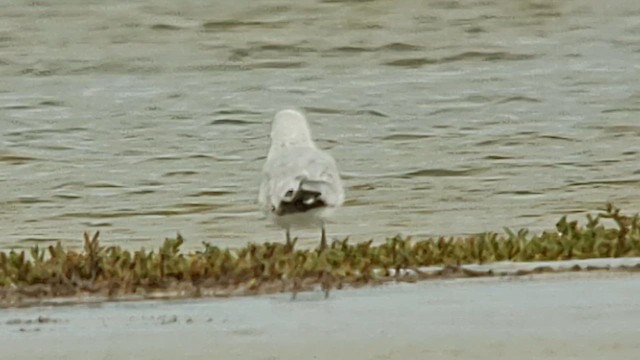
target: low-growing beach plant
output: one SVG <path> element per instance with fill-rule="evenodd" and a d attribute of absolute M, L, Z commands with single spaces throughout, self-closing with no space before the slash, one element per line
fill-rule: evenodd
<path fill-rule="evenodd" d="M 182 236 L 166 240 L 156 251 L 126 250 L 117 245 L 105 246 L 99 242 L 99 232 L 84 235 L 84 246 L 81 251 L 67 249 L 59 243 L 43 248 L 37 245 L 26 251 L 0 251 L 0 306 L 20 305 L 26 299 L 80 296 L 95 294 L 112 298 L 117 296 L 164 297 L 223 296 L 255 294 L 285 291 L 296 293 L 319 285 L 328 296 L 329 289 L 375 283 L 391 279 L 413 281 L 423 278 L 443 277 L 453 273 L 469 276 L 478 275 L 459 267 L 465 264 L 483 264 L 504 261 L 521 262 L 597 258 L 640 257 L 640 230 L 638 215 L 630 217 L 623 214 L 610 203 L 596 215 L 587 215 L 585 225 L 562 217 L 556 224 L 556 230 L 533 235 L 524 229 L 516 232 L 505 228 L 503 234 L 485 233 L 463 237 L 445 237 L 416 240 L 409 237 L 395 236 L 378 245 L 371 241 L 351 244 L 347 239 L 334 241 L 325 249 L 297 249 L 295 240 L 290 244 L 268 242 L 261 244 L 251 243 L 239 248 L 223 248 L 204 242 L 201 249 L 190 253 L 181 252 Z M 441 270 L 427 276 L 420 268 L 441 265 Z"/>

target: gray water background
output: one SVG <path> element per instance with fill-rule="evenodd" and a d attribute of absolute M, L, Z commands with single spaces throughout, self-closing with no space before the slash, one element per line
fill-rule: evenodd
<path fill-rule="evenodd" d="M 0 248 L 24 247 L 58 241 L 79 247 L 82 232 L 100 230 L 104 243 L 152 247 L 179 231 L 187 240 L 187 249 L 205 241 L 224 246 L 238 246 L 250 241 L 283 240 L 284 234 L 263 219 L 256 206 L 259 175 L 268 147 L 269 120 L 278 109 L 294 106 L 306 111 L 318 144 L 336 156 L 347 186 L 347 203 L 328 229 L 330 236 L 381 241 L 398 233 L 417 236 L 456 235 L 523 227 L 539 232 L 551 228 L 561 215 L 593 211 L 609 200 L 630 211 L 637 211 L 640 198 L 640 2 L 634 0 L 336 1 L 121 1 L 111 0 L 11 1 L 3 2 L 0 21 Z M 294 232 L 304 245 L 316 245 L 320 234 L 314 230 Z"/>

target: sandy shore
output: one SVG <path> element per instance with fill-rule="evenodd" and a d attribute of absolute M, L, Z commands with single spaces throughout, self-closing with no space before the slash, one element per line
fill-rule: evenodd
<path fill-rule="evenodd" d="M 548 274 L 514 278 L 458 279 L 336 291 L 325 301 L 320 292 L 302 293 L 295 302 L 287 294 L 253 297 L 188 301 L 138 302 L 15 309 L 0 311 L 0 350 L 2 358 L 21 359 L 295 359 L 574 359 L 632 359 L 640 352 L 640 297 L 640 277 L 639 273 L 585 272 L 579 273 Z"/>

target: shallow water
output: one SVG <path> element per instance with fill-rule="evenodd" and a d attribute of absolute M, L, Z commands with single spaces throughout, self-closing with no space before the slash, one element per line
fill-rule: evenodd
<path fill-rule="evenodd" d="M 533 277 L 449 280 L 335 291 L 326 301 L 320 292 L 299 294 L 297 301 L 291 301 L 289 294 L 231 299 L 94 304 L 86 306 L 55 307 L 37 307 L 0 312 L 0 350 L 12 349 L 11 359 L 46 359 L 51 358 L 78 359 L 96 358 L 105 359 L 306 359 L 419 359 L 426 358 L 449 359 L 577 359 L 590 360 L 635 358 L 640 348 L 638 343 L 640 308 L 636 290 L 640 284 L 640 278 L 635 274 L 589 272 L 584 273 L 538 275 Z"/>
<path fill-rule="evenodd" d="M 640 199 L 640 167 L 638 163 L 640 127 L 640 2 L 581 0 L 551 1 L 290 1 L 138 1 L 69 1 L 9 2 L 0 14 L 0 208 L 1 248 L 22 247 L 59 240 L 78 245 L 83 230 L 101 230 L 103 241 L 151 247 L 180 230 L 192 247 L 204 240 L 221 245 L 239 245 L 249 241 L 282 240 L 283 234 L 263 220 L 256 207 L 258 177 L 268 145 L 269 119 L 281 107 L 298 106 L 306 111 L 319 144 L 336 156 L 347 183 L 347 204 L 328 231 L 332 236 L 350 236 L 357 241 L 401 234 L 448 235 L 501 230 L 502 226 L 548 230 L 561 214 L 588 212 L 608 201 L 634 212 Z M 315 244 L 320 236 L 316 231 L 301 231 L 302 244 Z"/>

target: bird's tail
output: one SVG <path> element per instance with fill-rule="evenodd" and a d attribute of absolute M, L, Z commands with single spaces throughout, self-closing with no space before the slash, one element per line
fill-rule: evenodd
<path fill-rule="evenodd" d="M 321 181 L 316 181 L 304 179 L 299 183 L 297 188 L 291 188 L 286 191 L 276 211 L 278 215 L 284 215 L 296 213 L 303 213 L 316 208 L 324 207 L 327 205 L 322 196 L 324 183 Z"/>

